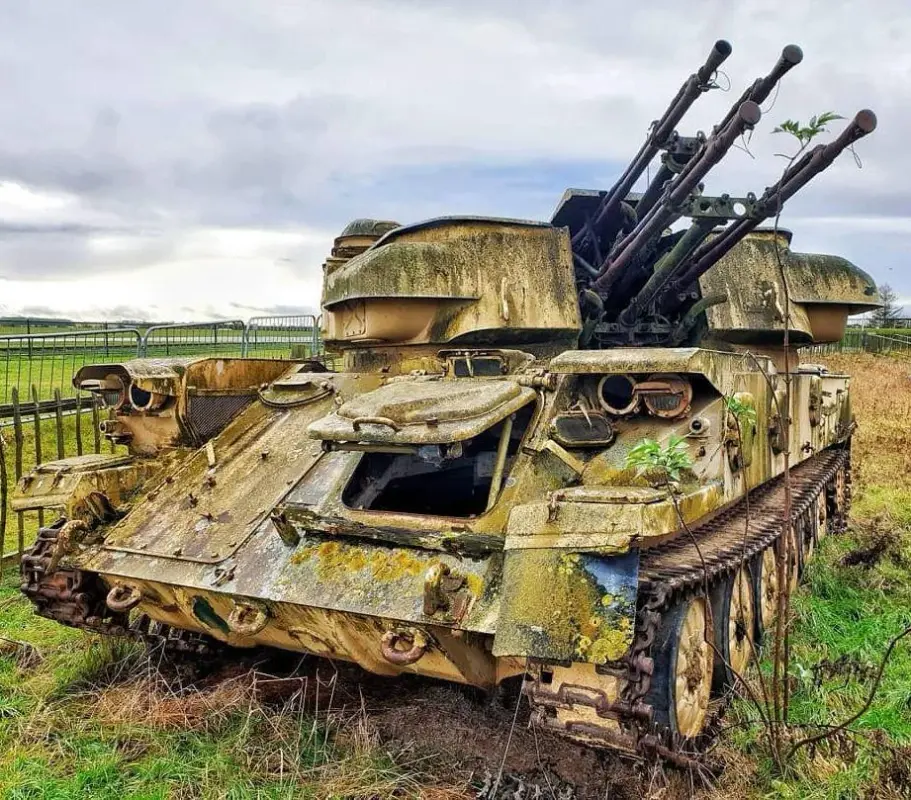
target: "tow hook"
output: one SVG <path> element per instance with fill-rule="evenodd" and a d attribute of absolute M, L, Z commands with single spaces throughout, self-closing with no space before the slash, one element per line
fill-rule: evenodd
<path fill-rule="evenodd" d="M 110 590 L 106 598 L 106 604 L 113 611 L 117 613 L 122 613 L 130 611 L 138 605 L 142 599 L 142 595 L 139 589 L 134 586 L 122 584 L 116 584 Z"/>
<path fill-rule="evenodd" d="M 421 631 L 413 628 L 389 630 L 383 636 L 381 642 L 382 655 L 388 662 L 400 666 L 410 665 L 418 661 L 425 653 L 429 646 L 428 637 Z"/>

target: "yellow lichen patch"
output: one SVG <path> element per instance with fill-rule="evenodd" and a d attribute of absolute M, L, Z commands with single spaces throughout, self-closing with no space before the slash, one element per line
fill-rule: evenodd
<path fill-rule="evenodd" d="M 395 580 L 407 576 L 415 576 L 420 575 L 426 566 L 425 562 L 413 557 L 404 550 L 387 550 L 383 549 L 372 552 L 369 557 L 369 565 L 375 579 L 386 581 Z"/>
<path fill-rule="evenodd" d="M 621 658 L 627 650 L 630 640 L 631 632 L 631 625 L 629 619 L 625 617 L 620 617 L 613 622 L 615 626 L 607 630 L 598 638 L 592 642 L 588 650 L 588 660 L 596 664 L 603 664 L 609 661 L 615 661 Z"/>
<path fill-rule="evenodd" d="M 467 574 L 465 577 L 467 587 L 470 593 L 476 597 L 480 597 L 483 591 L 484 585 L 484 581 L 480 576 L 473 574 Z"/>
<path fill-rule="evenodd" d="M 502 612 L 507 621 L 497 630 L 498 646 L 505 652 L 547 652 L 549 657 L 600 662 L 620 658 L 631 640 L 632 624 L 618 604 L 604 605 L 605 592 L 587 566 L 586 557 L 577 553 L 562 554 L 546 550 L 510 551 L 503 582 L 509 585 L 509 595 Z"/>

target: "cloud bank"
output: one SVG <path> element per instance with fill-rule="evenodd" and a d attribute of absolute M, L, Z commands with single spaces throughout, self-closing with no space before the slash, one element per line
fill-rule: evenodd
<path fill-rule="evenodd" d="M 880 128 L 857 148 L 862 169 L 845 157 L 788 205 L 783 224 L 795 231 L 795 248 L 841 253 L 909 297 L 911 280 L 903 261 L 911 243 L 911 158 L 902 136 L 911 120 L 911 18 L 897 0 L 827 6 L 824 14 L 801 3 L 695 1 L 685 11 L 665 0 L 644 4 L 494 0 L 449 2 L 335 0 L 331 3 L 215 2 L 61 0 L 50 13 L 42 4 L 7 4 L 0 9 L 0 61 L 6 81 L 0 113 L 0 315 L 37 309 L 89 319 L 123 308 L 157 318 L 243 317 L 267 309 L 310 310 L 318 306 L 321 262 L 335 234 L 353 217 L 374 216 L 409 221 L 453 212 L 547 219 L 566 186 L 605 188 L 640 145 L 646 130 L 718 37 L 735 45 L 719 82 L 732 87 L 701 98 L 680 127 L 683 133 L 710 129 L 749 81 L 771 68 L 783 45 L 792 41 L 804 47 L 805 62 L 787 76 L 744 152 L 734 152 L 709 177 L 707 192 L 741 194 L 773 183 L 784 162 L 775 155 L 790 145 L 770 131 L 781 120 L 834 110 L 848 117 L 864 106 L 876 110 Z"/>

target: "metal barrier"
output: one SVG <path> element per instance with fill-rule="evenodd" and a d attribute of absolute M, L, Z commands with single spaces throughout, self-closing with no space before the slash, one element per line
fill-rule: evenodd
<path fill-rule="evenodd" d="M 84 364 L 107 360 L 122 360 L 136 357 L 140 351 L 141 333 L 137 328 L 111 328 L 85 331 L 0 335 L 0 407 L 11 404 L 12 389 L 18 389 L 21 396 L 27 394 L 34 386 L 42 399 L 50 399 L 57 389 L 63 397 L 74 397 L 76 392 L 71 382 L 72 375 Z"/>
<path fill-rule="evenodd" d="M 242 320 L 226 320 L 222 321 L 199 323 L 186 323 L 153 325 L 147 329 L 141 339 L 138 356 L 145 358 L 202 355 L 244 356 L 246 333 L 246 323 Z"/>
<path fill-rule="evenodd" d="M 823 355 L 832 353 L 853 352 L 865 352 L 881 354 L 899 354 L 906 355 L 911 354 L 911 337 L 900 335 L 886 335 L 869 332 L 863 329 L 856 329 L 848 328 L 840 341 L 821 345 L 813 345 L 803 348 L 803 352 Z"/>
<path fill-rule="evenodd" d="M 74 327 L 83 323 L 60 323 L 74 326 L 73 330 L 38 333 L 17 333 L 0 335 L 0 420 L 11 416 L 11 392 L 17 388 L 21 397 L 30 396 L 31 388 L 36 387 L 41 402 L 51 402 L 55 390 L 59 390 L 64 402 L 71 405 L 76 391 L 70 382 L 73 375 L 82 365 L 107 361 L 120 361 L 140 357 L 152 358 L 196 355 L 253 356 L 264 358 L 290 357 L 293 349 L 298 356 L 309 357 L 322 351 L 318 317 L 309 315 L 256 317 L 246 322 L 240 320 L 152 325 L 143 331 L 140 327 L 105 327 L 89 330 Z M 50 321 L 41 320 L 42 326 L 51 328 Z"/>
<path fill-rule="evenodd" d="M 314 356 L 320 352 L 321 343 L 318 318 L 312 315 L 301 315 L 297 316 L 267 316 L 250 318 L 245 331 L 244 356 L 271 357 L 289 354 L 292 350 L 301 357 Z"/>

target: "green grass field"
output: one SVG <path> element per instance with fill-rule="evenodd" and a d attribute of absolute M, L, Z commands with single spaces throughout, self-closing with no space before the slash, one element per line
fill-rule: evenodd
<path fill-rule="evenodd" d="M 346 705 L 311 690 L 271 699 L 246 668 L 191 687 L 162 677 L 134 646 L 104 641 L 36 618 L 18 592 L 17 577 L 8 570 L 0 586 L 0 798 L 23 798 L 371 798 L 473 798 L 467 775 L 454 775 L 447 754 L 451 745 L 439 740 L 439 756 L 388 744 L 355 699 Z M 854 373 L 853 396 L 860 427 L 854 441 L 854 503 L 850 533 L 825 539 L 794 602 L 791 718 L 796 736 L 842 721 L 861 705 L 871 686 L 869 670 L 880 662 L 889 639 L 911 622 L 911 368 L 906 361 L 860 354 L 827 358 L 831 366 Z M 776 774 L 762 746 L 761 728 L 749 703 L 740 700 L 727 716 L 728 731 L 717 754 L 727 767 L 714 786 L 708 788 L 646 770 L 640 784 L 625 785 L 616 797 L 669 800 L 687 797 L 899 800 L 908 797 L 911 770 L 911 640 L 896 646 L 872 707 L 836 745 L 800 752 L 787 775 Z M 842 566 L 843 556 L 882 541 L 882 552 L 867 565 Z M 67 420 L 67 436 L 71 447 L 76 428 Z M 497 760 L 505 735 L 491 747 Z M 29 643 L 30 648 L 11 645 L 10 640 Z M 452 734 L 470 738 L 471 728 Z M 437 714 L 431 705 L 419 714 Z"/>

